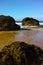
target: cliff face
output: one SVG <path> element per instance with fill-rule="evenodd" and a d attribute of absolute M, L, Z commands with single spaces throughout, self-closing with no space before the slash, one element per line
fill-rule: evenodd
<path fill-rule="evenodd" d="M 15 19 L 14 21 L 13 17 L 9 16 L 0 15 L 0 31 L 4 31 L 15 30 L 19 30 L 20 28 L 20 26 L 16 24 L 15 23 Z"/>
<path fill-rule="evenodd" d="M 9 45 L 4 47 L 2 50 L 2 52 L 0 52 L 0 65 L 41 65 L 42 57 L 42 53 L 43 53 L 41 49 L 39 47 L 32 45 L 28 45 L 27 43 L 21 42 L 13 42 L 13 43 Z"/>
<path fill-rule="evenodd" d="M 27 26 L 39 26 L 39 21 L 38 20 L 31 18 L 27 17 L 22 20 L 22 25 Z"/>

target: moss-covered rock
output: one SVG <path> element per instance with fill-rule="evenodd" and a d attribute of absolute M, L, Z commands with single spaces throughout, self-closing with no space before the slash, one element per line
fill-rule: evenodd
<path fill-rule="evenodd" d="M 15 30 L 19 30 L 20 28 L 20 26 L 16 24 L 15 23 L 15 19 L 13 17 L 9 16 L 0 15 L 0 31 L 4 31 Z"/>
<path fill-rule="evenodd" d="M 39 26 L 39 21 L 38 20 L 31 18 L 27 17 L 22 20 L 22 25 L 27 26 Z"/>
<path fill-rule="evenodd" d="M 23 42 L 13 42 L 13 43 L 9 45 L 4 47 L 2 50 L 2 52 L 0 52 L 0 57 L 1 55 L 0 60 L 0 65 L 41 65 L 41 61 L 43 60 L 42 57 L 43 51 L 38 47 L 33 45 L 29 45 Z"/>

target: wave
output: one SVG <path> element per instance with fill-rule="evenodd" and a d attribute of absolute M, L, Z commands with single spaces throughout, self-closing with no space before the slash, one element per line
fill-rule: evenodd
<path fill-rule="evenodd" d="M 20 23 L 18 23 L 17 22 L 15 23 L 21 26 L 22 26 L 22 25 L 21 21 Z M 43 23 L 38 23 L 41 25 L 43 25 Z"/>
<path fill-rule="evenodd" d="M 43 25 L 43 23 L 38 23 L 41 25 Z"/>
<path fill-rule="evenodd" d="M 37 26 L 22 26 L 22 23 L 21 22 L 19 23 L 16 22 L 16 24 L 18 24 L 21 28 L 21 30 L 33 30 L 31 29 L 38 30 L 36 29 L 40 30 L 41 29 Z M 41 27 L 42 24 L 43 26 L 43 23 L 39 23 Z"/>

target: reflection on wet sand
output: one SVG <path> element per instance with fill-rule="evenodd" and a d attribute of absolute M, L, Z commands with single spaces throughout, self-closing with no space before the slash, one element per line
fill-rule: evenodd
<path fill-rule="evenodd" d="M 23 41 L 27 43 L 36 45 L 42 48 L 43 48 L 43 30 L 23 30 L 19 31 L 8 31 L 4 32 L 6 31 L 2 32 L 4 31 L 0 32 L 0 50 L 6 45 L 10 44 L 15 41 Z"/>
<path fill-rule="evenodd" d="M 0 33 L 0 50 L 6 45 L 7 45 L 13 42 L 14 40 L 13 41 L 14 37 L 14 36 L 16 33 L 12 31 L 5 31 L 7 32 L 3 31 L 1 32 Z"/>
<path fill-rule="evenodd" d="M 43 30 L 38 31 L 40 30 L 33 30 L 27 31 L 23 30 L 25 31 L 18 32 L 16 36 L 15 37 L 15 41 L 23 41 L 30 44 L 33 44 L 42 48 L 43 48 Z"/>

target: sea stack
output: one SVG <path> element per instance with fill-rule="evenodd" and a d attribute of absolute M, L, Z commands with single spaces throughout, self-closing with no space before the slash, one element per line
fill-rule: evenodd
<path fill-rule="evenodd" d="M 39 26 L 39 21 L 33 18 L 31 18 L 27 17 L 22 20 L 22 25 L 25 26 Z"/>
<path fill-rule="evenodd" d="M 13 17 L 9 16 L 0 15 L 0 31 L 5 31 L 16 30 L 20 30 L 20 26 L 15 23 L 15 19 Z"/>

